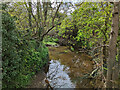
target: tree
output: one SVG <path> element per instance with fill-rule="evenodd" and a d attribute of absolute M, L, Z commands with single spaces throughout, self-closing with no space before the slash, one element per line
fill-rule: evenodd
<path fill-rule="evenodd" d="M 106 87 L 109 88 L 118 88 L 118 84 L 116 83 L 118 79 L 118 72 L 117 74 L 118 70 L 118 64 L 117 66 L 118 63 L 115 58 L 116 56 L 116 46 L 118 33 L 119 27 L 119 9 L 118 11 L 119 7 L 119 2 L 114 2 L 114 5 L 112 17 L 112 26 L 110 36 L 109 48 L 109 52 L 108 63 L 106 64 L 108 64 L 107 79 Z"/>
<path fill-rule="evenodd" d="M 110 9 L 111 5 L 105 2 L 103 3 L 95 3 L 85 2 L 81 4 L 80 5 L 80 6 L 75 9 L 74 12 L 73 12 L 64 19 L 60 27 L 60 33 L 63 33 L 62 36 L 69 39 L 68 42 L 69 40 L 72 45 L 74 40 L 74 44 L 82 47 L 83 48 L 92 48 L 90 49 L 101 46 L 102 47 L 106 48 L 106 46 L 109 34 L 110 30 L 111 18 L 111 13 Z M 102 58 L 106 57 L 106 49 L 103 49 L 103 50 L 104 57 Z M 80 43 L 75 43 L 75 42 L 79 42 Z"/>
<path fill-rule="evenodd" d="M 28 11 L 29 21 L 28 19 L 29 23 L 29 26 L 32 30 L 32 22 L 31 18 L 32 14 L 31 16 L 32 10 L 32 3 L 30 2 L 28 2 L 29 6 Z"/>
<path fill-rule="evenodd" d="M 54 22 L 59 9 L 62 3 L 61 1 L 60 4 L 56 4 L 57 6 L 56 11 L 53 11 L 55 12 L 50 14 L 52 14 L 52 18 L 50 19 L 46 18 L 50 15 L 48 14 L 51 10 L 55 10 L 51 7 L 51 2 L 41 2 L 38 0 L 37 3 L 36 7 L 37 9 L 37 14 L 36 12 L 37 16 L 37 19 L 36 16 L 35 14 L 34 16 L 33 12 L 30 13 L 34 19 L 36 23 L 37 30 L 35 34 L 39 35 L 37 37 L 38 41 L 42 41 L 45 35 L 47 35 L 49 32 L 50 31 L 55 27 L 55 23 Z M 26 2 L 25 1 L 25 5 L 28 11 L 30 10 L 27 8 L 29 8 Z M 50 22 L 49 26 L 46 24 Z"/>
<path fill-rule="evenodd" d="M 106 78 L 107 68 L 107 51 L 108 53 L 106 45 L 108 40 L 108 33 L 107 32 L 111 23 L 111 13 L 112 15 L 111 10 L 111 4 L 107 2 L 102 3 L 101 1 L 101 10 L 102 10 L 104 14 L 104 19 L 105 17 L 104 21 L 105 19 L 104 23 L 105 21 L 104 25 L 104 27 L 105 25 L 104 30 L 101 30 L 103 34 L 104 37 L 103 42 L 103 51 L 102 49 L 103 55 L 103 74 Z M 109 20 L 109 18 L 110 18 L 110 19 Z"/>
<path fill-rule="evenodd" d="M 51 1 L 47 2 L 44 2 L 44 0 L 42 2 L 39 0 L 37 0 L 37 3 L 33 1 L 34 2 L 11 2 L 10 9 L 9 7 L 9 12 L 11 15 L 16 17 L 17 18 L 16 23 L 18 29 L 22 31 L 21 33 L 28 39 L 34 39 L 39 42 L 43 40 L 44 36 L 45 36 L 56 26 L 60 24 L 60 22 L 56 22 L 60 20 L 57 17 L 60 7 L 62 4 L 62 2 L 54 2 L 52 3 Z M 30 34 L 31 37 L 26 37 Z M 53 5 L 54 3 L 54 7 Z M 27 15 L 26 13 L 27 11 Z"/>
<path fill-rule="evenodd" d="M 118 41 L 119 39 L 118 44 L 118 72 L 120 76 L 120 18 L 119 20 L 119 30 L 118 34 L 119 32 L 118 37 Z M 119 19 L 120 17 L 120 2 L 119 4 Z M 120 87 L 120 84 L 117 86 Z"/>

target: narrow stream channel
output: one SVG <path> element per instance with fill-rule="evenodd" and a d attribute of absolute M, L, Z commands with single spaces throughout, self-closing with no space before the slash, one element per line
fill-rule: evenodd
<path fill-rule="evenodd" d="M 49 53 L 50 59 L 49 70 L 47 74 L 47 79 L 49 80 L 50 84 L 53 88 L 89 88 L 93 87 L 92 85 L 88 79 L 82 79 L 84 80 L 80 79 L 83 75 L 84 75 L 91 72 L 93 69 L 93 62 L 91 61 L 91 57 L 85 54 L 86 53 L 82 54 L 73 52 L 68 49 L 68 47 L 62 46 L 58 47 L 49 47 Z"/>

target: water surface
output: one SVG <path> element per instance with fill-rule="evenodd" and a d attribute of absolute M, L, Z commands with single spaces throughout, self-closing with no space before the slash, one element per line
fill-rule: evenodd
<path fill-rule="evenodd" d="M 90 73 L 93 69 L 93 64 L 92 57 L 91 57 L 88 55 L 84 53 L 76 53 L 69 50 L 68 47 L 62 46 L 58 47 L 49 47 L 50 64 L 49 71 L 47 74 L 48 80 L 50 81 L 50 85 L 55 88 L 89 88 L 94 87 L 94 86 L 89 79 L 82 79 L 80 78 L 87 74 Z"/>
<path fill-rule="evenodd" d="M 66 65 L 61 65 L 60 61 L 56 60 L 51 60 L 50 63 L 49 72 L 47 74 L 47 78 L 50 82 L 51 86 L 55 88 L 75 88 L 75 84 L 72 83 L 68 74 L 69 72 L 69 67 L 65 66 Z"/>

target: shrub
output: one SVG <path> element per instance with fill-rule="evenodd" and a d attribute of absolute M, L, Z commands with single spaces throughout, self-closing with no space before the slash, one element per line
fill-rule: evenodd
<path fill-rule="evenodd" d="M 35 40 L 25 40 L 21 37 L 18 37 L 18 35 L 15 30 L 16 28 L 14 21 L 14 20 L 8 13 L 4 11 L 2 14 L 2 55 L 3 65 L 2 63 L 3 72 L 2 87 L 5 88 L 17 88 L 24 87 L 29 83 L 32 76 L 37 72 L 47 63 L 48 59 L 48 50 L 42 42 L 39 43 L 39 46 L 36 50 L 37 45 Z"/>
<path fill-rule="evenodd" d="M 19 42 L 17 36 L 14 31 L 15 30 L 15 26 L 14 21 L 10 15 L 6 12 L 3 12 L 2 15 L 2 55 L 3 65 L 2 63 L 3 67 L 2 65 L 3 69 L 3 87 L 5 87 L 10 88 L 14 86 L 16 82 L 15 80 L 20 73 L 19 71 L 21 68 L 21 59 L 18 51 L 17 50 L 18 45 L 17 45 Z"/>

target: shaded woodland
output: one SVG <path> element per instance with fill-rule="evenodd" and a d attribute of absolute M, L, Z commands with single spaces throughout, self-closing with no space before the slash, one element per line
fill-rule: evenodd
<path fill-rule="evenodd" d="M 55 75 L 61 70 L 67 70 L 60 67 L 68 67 L 68 74 L 62 74 L 71 77 L 63 80 L 66 80 L 66 82 L 63 86 L 66 88 L 120 88 L 120 2 L 60 2 L 53 2 L 49 0 L 46 2 L 38 0 L 35 3 L 33 0 L 29 2 L 11 2 L 1 3 L 2 7 L 0 11 L 1 12 L 2 26 L 2 76 L 3 74 L 2 83 L 2 88 L 34 88 L 34 86 L 41 88 L 48 88 L 54 89 L 55 88 L 62 88 L 62 85 L 56 86 L 55 81 Z M 37 84 L 40 82 L 42 83 L 42 79 L 45 74 L 44 85 L 45 83 L 46 87 L 42 87 L 42 84 Z M 56 67 L 55 71 L 53 70 L 51 65 L 55 65 Z M 35 81 L 32 81 L 33 76 L 35 77 Z M 31 85 L 32 82 L 36 84 Z M 57 77 L 61 79 L 61 76 Z M 49 76 L 53 74 L 53 76 Z M 86 84 L 84 83 L 89 82 Z"/>

